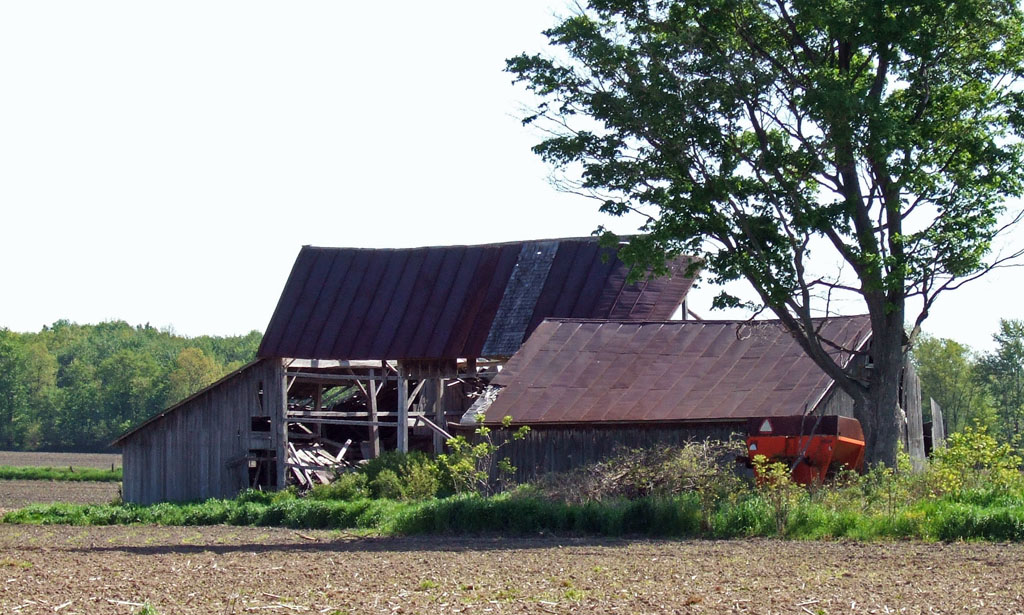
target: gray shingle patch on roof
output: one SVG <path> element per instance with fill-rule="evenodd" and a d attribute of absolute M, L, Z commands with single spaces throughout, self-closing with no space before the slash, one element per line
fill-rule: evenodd
<path fill-rule="evenodd" d="M 510 356 L 521 346 L 558 249 L 558 241 L 526 242 L 520 252 L 516 266 L 513 270 L 482 351 L 483 356 Z"/>

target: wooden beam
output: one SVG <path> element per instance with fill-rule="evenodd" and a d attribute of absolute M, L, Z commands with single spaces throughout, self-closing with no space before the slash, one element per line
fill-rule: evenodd
<path fill-rule="evenodd" d="M 286 417 L 288 405 L 288 389 L 293 380 L 290 383 L 283 362 L 278 364 L 274 371 L 277 375 L 272 379 L 279 383 L 278 395 L 274 396 L 265 393 L 264 397 L 269 404 L 268 413 L 273 418 L 272 423 L 276 428 L 275 440 L 276 468 L 276 475 L 274 479 L 274 488 L 279 489 L 284 489 L 286 484 L 287 469 L 284 464 L 287 458 L 288 430 Z"/>
<path fill-rule="evenodd" d="M 408 398 L 406 402 L 406 410 L 410 409 L 419 394 L 427 381 L 426 379 L 421 379 L 417 384 L 412 393 L 408 395 Z"/>
<path fill-rule="evenodd" d="M 286 417 L 291 420 L 300 422 L 307 418 L 332 418 L 341 419 L 350 418 L 361 419 L 369 416 L 369 413 L 363 412 L 341 412 L 323 411 L 319 412 L 298 410 L 289 410 Z M 400 414 L 396 412 L 378 412 L 377 417 L 396 417 Z M 421 411 L 409 411 L 406 416 L 413 417 L 426 414 Z"/>
<path fill-rule="evenodd" d="M 397 451 L 404 453 L 408 453 L 408 415 L 409 405 L 408 382 L 405 376 L 404 369 L 401 363 L 398 364 L 398 408 L 399 416 L 397 428 Z"/>
<path fill-rule="evenodd" d="M 416 417 L 416 423 L 422 422 L 436 434 L 446 440 L 452 438 L 451 434 L 450 434 L 425 416 Z"/>
<path fill-rule="evenodd" d="M 446 389 L 445 383 L 446 379 L 440 378 L 436 382 L 437 392 L 437 397 L 434 403 L 434 427 L 436 427 L 434 442 L 436 455 L 444 452 L 444 446 L 448 439 L 452 436 L 439 426 L 446 421 L 446 411 L 444 403 L 444 397 Z"/>
<path fill-rule="evenodd" d="M 368 398 L 369 404 L 369 414 L 371 422 L 375 423 L 378 419 L 377 395 L 378 393 L 377 382 L 374 378 L 369 381 L 369 394 Z M 380 454 L 380 449 L 379 426 L 371 423 L 369 431 L 370 453 L 372 458 L 377 458 Z M 371 376 L 375 375 L 375 370 L 370 371 Z"/>
<path fill-rule="evenodd" d="M 355 381 L 367 381 L 371 380 L 386 381 L 396 381 L 398 377 L 392 376 L 378 376 L 351 374 L 320 374 L 307 372 L 293 371 L 289 371 L 286 373 L 294 379 L 298 379 L 305 383 L 344 383 L 349 384 Z"/>
<path fill-rule="evenodd" d="M 322 410 L 322 406 L 324 385 L 321 383 L 317 383 L 314 402 L 314 411 L 318 412 Z M 321 425 L 317 423 L 315 433 L 317 436 L 321 436 L 322 432 Z"/>
<path fill-rule="evenodd" d="M 398 427 L 399 423 L 387 421 L 378 421 L 350 419 L 307 418 L 303 417 L 288 417 L 287 421 L 290 423 L 301 423 L 358 426 L 385 426 Z"/>

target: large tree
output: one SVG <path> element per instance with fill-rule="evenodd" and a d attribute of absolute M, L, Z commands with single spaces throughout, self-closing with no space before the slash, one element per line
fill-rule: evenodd
<path fill-rule="evenodd" d="M 646 232 L 624 253 L 642 264 L 657 265 L 668 254 L 699 254 L 714 283 L 746 278 L 757 293 L 756 308 L 772 311 L 791 331 L 802 347 L 853 399 L 867 437 L 869 460 L 891 464 L 895 460 L 899 379 L 908 337 L 914 337 L 938 296 L 989 269 L 1001 260 L 990 254 L 1006 198 L 1022 192 L 1022 15 L 1016 0 L 923 0 L 911 3 L 876 0 L 593 0 L 546 32 L 552 47 L 549 55 L 524 54 L 508 60 L 508 70 L 540 97 L 535 112 L 525 119 L 547 131 L 536 152 L 565 171 L 562 185 L 601 200 L 601 209 L 614 215 L 636 210 L 647 216 Z M 820 336 L 813 317 L 836 313 L 839 304 L 844 311 L 870 314 L 872 336 L 870 376 L 848 373 L 836 358 L 835 343 Z M 736 305 L 738 298 L 722 294 L 716 305 Z"/>

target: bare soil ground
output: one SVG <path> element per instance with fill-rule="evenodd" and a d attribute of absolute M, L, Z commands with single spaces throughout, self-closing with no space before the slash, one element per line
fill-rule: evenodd
<path fill-rule="evenodd" d="M 120 482 L 72 481 L 18 480 L 0 480 L 0 510 L 9 510 L 36 503 L 64 502 L 78 504 L 107 504 L 119 494 Z"/>
<path fill-rule="evenodd" d="M 86 467 L 102 469 L 110 469 L 112 465 L 116 468 L 122 466 L 121 454 L 89 453 L 35 452 L 5 451 L 0 451 L 0 466 L 19 466 L 50 467 L 65 468 L 69 466 L 78 467 Z"/>
<path fill-rule="evenodd" d="M 136 613 L 148 602 L 160 615 L 226 613 L 676 613 L 1016 613 L 1024 613 L 1024 545 L 962 544 L 789 542 L 770 540 L 726 541 L 642 541 L 557 538 L 366 538 L 337 533 L 264 528 L 62 527 L 0 526 L 0 613 Z"/>

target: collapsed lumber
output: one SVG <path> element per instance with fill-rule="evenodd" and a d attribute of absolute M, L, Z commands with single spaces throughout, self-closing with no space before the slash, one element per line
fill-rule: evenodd
<path fill-rule="evenodd" d="M 316 484 L 327 484 L 332 483 L 339 471 L 352 466 L 344 457 L 352 442 L 351 438 L 339 447 L 339 452 L 335 454 L 330 453 L 322 444 L 314 443 L 295 445 L 292 441 L 288 443 L 286 466 L 297 484 L 304 489 L 310 489 Z"/>

